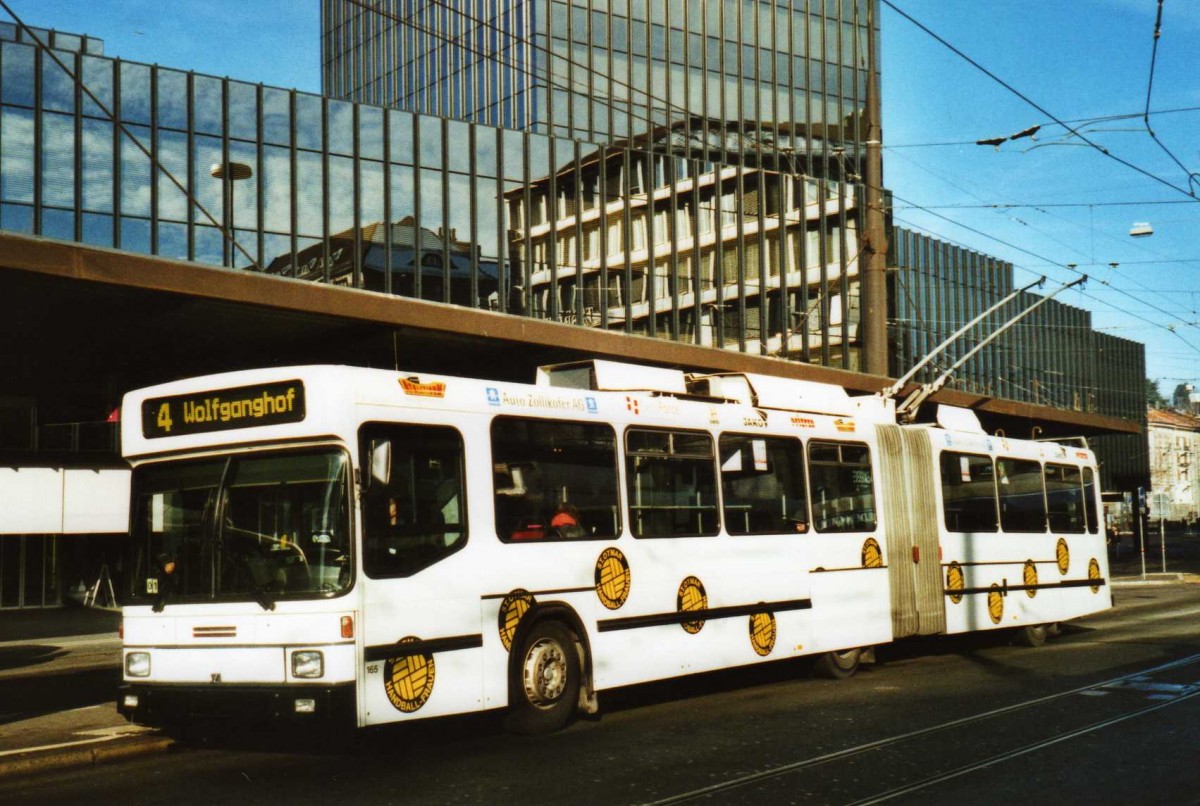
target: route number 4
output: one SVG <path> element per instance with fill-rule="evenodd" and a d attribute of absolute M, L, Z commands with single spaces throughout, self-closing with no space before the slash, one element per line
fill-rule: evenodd
<path fill-rule="evenodd" d="M 170 408 L 169 403 L 164 402 L 160 406 L 157 414 L 156 423 L 159 428 L 166 432 L 170 432 L 173 425 L 173 421 L 170 415 Z"/>

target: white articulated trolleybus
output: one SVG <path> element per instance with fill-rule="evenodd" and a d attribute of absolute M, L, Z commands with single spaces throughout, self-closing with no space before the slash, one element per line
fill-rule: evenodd
<path fill-rule="evenodd" d="M 171 724 L 196 715 L 249 714 L 369 725 L 506 707 L 511 729 L 528 733 L 558 729 L 580 711 L 594 711 L 602 689 L 809 654 L 830 676 L 849 676 L 872 647 L 906 636 L 1014 627 L 1031 644 L 1044 640 L 1048 626 L 1111 606 L 1093 453 L 1080 447 L 988 436 L 970 412 L 945 410 L 940 425 L 897 425 L 892 400 L 850 396 L 837 386 L 751 375 L 689 376 L 677 371 L 598 361 L 543 368 L 532 385 L 333 366 L 279 368 L 188 379 L 128 394 L 123 405 L 123 451 L 133 468 L 130 559 L 125 568 L 122 713 L 139 722 Z"/>

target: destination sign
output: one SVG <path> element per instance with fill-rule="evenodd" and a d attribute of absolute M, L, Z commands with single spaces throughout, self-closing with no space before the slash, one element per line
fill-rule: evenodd
<path fill-rule="evenodd" d="M 300 422 L 306 417 L 303 381 L 297 380 L 287 381 L 208 391 L 150 399 L 142 403 L 143 434 L 148 439 L 288 423 Z"/>

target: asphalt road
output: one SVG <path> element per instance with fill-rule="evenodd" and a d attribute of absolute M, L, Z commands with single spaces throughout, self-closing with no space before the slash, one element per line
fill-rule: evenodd
<path fill-rule="evenodd" d="M 242 732 L 181 743 L 174 751 L 83 769 L 0 782 L 0 803 L 45 803 L 93 800 L 142 803 L 343 802 L 388 803 L 866 803 L 886 800 L 903 803 L 1199 802 L 1200 767 L 1193 759 L 1200 735 L 1200 584 L 1119 588 L 1116 610 L 1068 625 L 1064 634 L 1038 650 L 1010 645 L 998 635 L 904 642 L 879 651 L 879 663 L 842 683 L 811 678 L 805 663 L 782 663 L 603 694 L 601 719 L 577 723 L 558 735 L 529 738 L 505 736 L 495 715 L 484 715 L 365 732 L 349 741 L 319 741 L 320 737 Z"/>

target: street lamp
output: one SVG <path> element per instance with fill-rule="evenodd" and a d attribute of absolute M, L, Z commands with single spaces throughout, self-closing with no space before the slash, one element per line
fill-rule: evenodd
<path fill-rule="evenodd" d="M 234 185 L 236 181 L 248 179 L 253 175 L 253 170 L 248 164 L 232 161 L 211 164 L 210 172 L 211 176 L 222 181 L 224 185 L 224 203 L 225 213 L 223 217 L 226 230 L 226 235 L 223 241 L 223 265 L 233 266 L 233 243 L 236 236 L 234 213 Z"/>

